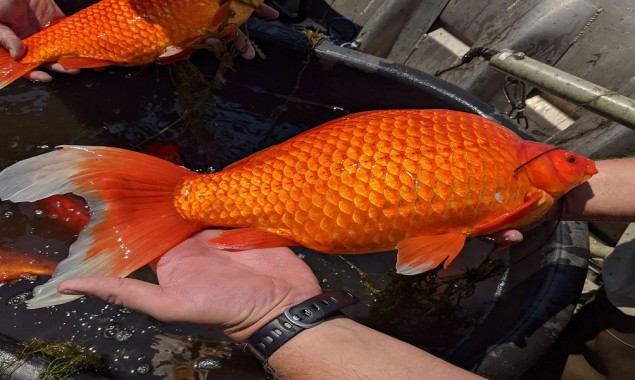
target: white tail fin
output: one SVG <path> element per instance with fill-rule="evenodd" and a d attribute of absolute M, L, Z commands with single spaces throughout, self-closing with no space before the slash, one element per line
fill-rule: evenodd
<path fill-rule="evenodd" d="M 122 149 L 103 147 L 64 146 L 54 151 L 16 163 L 0 173 L 0 199 L 16 202 L 31 202 L 56 194 L 74 193 L 87 201 L 91 211 L 91 220 L 80 233 L 76 242 L 71 245 L 68 258 L 60 263 L 51 279 L 34 290 L 32 299 L 27 301 L 29 309 L 55 305 L 71 301 L 81 296 L 64 295 L 57 292 L 57 286 L 63 281 L 71 278 L 104 275 L 123 277 L 158 257 L 199 229 L 204 228 L 201 224 L 183 219 L 174 207 L 174 190 L 184 177 L 197 174 L 184 168 L 154 157 Z"/>

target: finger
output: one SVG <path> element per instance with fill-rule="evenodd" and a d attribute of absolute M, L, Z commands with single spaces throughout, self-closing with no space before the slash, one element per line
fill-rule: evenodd
<path fill-rule="evenodd" d="M 249 40 L 249 39 L 242 31 L 238 30 L 234 39 L 233 38 L 233 43 L 236 48 L 240 53 L 243 58 L 249 60 L 255 58 L 255 50 Z"/>
<path fill-rule="evenodd" d="M 273 8 L 267 5 L 263 4 L 261 4 L 257 9 L 255 13 L 259 16 L 264 18 L 271 19 L 277 19 L 279 16 L 279 12 Z"/>
<path fill-rule="evenodd" d="M 58 291 L 63 294 L 84 295 L 92 296 L 103 300 L 109 303 L 123 306 L 152 316 L 163 321 L 169 322 L 175 317 L 171 315 L 170 308 L 165 308 L 165 303 L 167 302 L 163 288 L 158 285 L 135 279 L 114 277 L 91 277 L 79 278 L 63 281 L 58 287 Z M 162 310 L 160 310 L 160 305 L 164 305 Z"/>
<path fill-rule="evenodd" d="M 509 245 L 519 243 L 523 241 L 523 235 L 520 231 L 512 229 L 508 229 L 510 230 L 505 230 L 489 235 L 497 245 Z"/>
<path fill-rule="evenodd" d="M 59 73 L 70 74 L 77 74 L 81 71 L 78 69 L 68 69 L 64 68 L 61 64 L 57 63 L 50 63 L 42 66 L 46 68 Z"/>
<path fill-rule="evenodd" d="M 26 49 L 20 38 L 8 27 L 4 25 L 0 25 L 0 45 L 8 50 L 12 58 L 16 60 L 20 58 L 24 55 Z"/>
<path fill-rule="evenodd" d="M 23 76 L 27 79 L 31 80 L 31 81 L 47 83 L 52 81 L 53 80 L 52 76 L 45 72 L 36 70 L 30 72 Z"/>

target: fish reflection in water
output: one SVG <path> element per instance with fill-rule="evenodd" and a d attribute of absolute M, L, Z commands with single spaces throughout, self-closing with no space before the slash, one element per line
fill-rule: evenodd
<path fill-rule="evenodd" d="M 57 261 L 36 256 L 25 253 L 12 250 L 5 248 L 0 248 L 0 284 L 12 282 L 24 278 L 33 279 L 34 276 L 41 275 L 52 275 L 58 263 Z"/>

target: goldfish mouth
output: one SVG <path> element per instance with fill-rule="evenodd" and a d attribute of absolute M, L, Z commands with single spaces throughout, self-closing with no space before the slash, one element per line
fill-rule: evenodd
<path fill-rule="evenodd" d="M 588 160 L 586 168 L 584 174 L 584 181 L 585 181 L 591 178 L 591 177 L 599 172 L 595 164 L 592 160 Z"/>

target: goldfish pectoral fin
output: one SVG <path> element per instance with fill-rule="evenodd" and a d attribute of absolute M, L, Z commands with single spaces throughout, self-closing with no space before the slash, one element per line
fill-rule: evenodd
<path fill-rule="evenodd" d="M 544 197 L 544 192 L 538 191 L 526 195 L 524 203 L 517 208 L 495 219 L 483 224 L 475 226 L 474 229 L 477 234 L 486 234 L 489 232 L 498 230 L 502 226 L 513 224 L 514 222 L 519 220 L 539 202 Z"/>
<path fill-rule="evenodd" d="M 10 55 L 8 51 L 3 48 L 0 48 L 0 89 L 4 88 L 21 77 L 25 75 L 37 67 L 39 64 L 36 63 L 32 64 L 22 64 L 14 60 Z"/>
<path fill-rule="evenodd" d="M 295 246 L 299 245 L 296 242 L 265 231 L 253 228 L 240 228 L 225 231 L 215 238 L 208 240 L 208 243 L 220 249 L 227 250 L 242 250 L 279 247 Z"/>
<path fill-rule="evenodd" d="M 444 268 L 447 268 L 464 246 L 467 235 L 460 233 L 446 233 L 444 234 L 419 236 L 405 239 L 398 243 L 397 247 L 398 251 L 396 268 L 398 273 L 406 275 L 415 275 L 437 267 L 445 260 Z"/>
<path fill-rule="evenodd" d="M 16 202 L 31 202 L 56 194 L 73 193 L 85 199 L 91 211 L 91 218 L 70 248 L 68 257 L 59 264 L 52 278 L 46 283 L 35 288 L 33 292 L 34 297 L 26 303 L 30 309 L 56 305 L 74 300 L 80 296 L 61 294 L 57 292 L 58 285 L 63 281 L 71 278 L 106 275 L 124 277 L 158 257 L 204 226 L 195 222 L 184 220 L 174 206 L 174 191 L 184 176 L 190 176 L 194 173 L 184 168 L 154 157 L 126 150 L 106 147 L 67 146 L 60 149 L 19 162 L 0 172 L 0 199 Z"/>
<path fill-rule="evenodd" d="M 116 64 L 111 61 L 80 57 L 62 57 L 57 61 L 66 69 L 73 69 L 94 68 L 98 68 L 110 66 Z"/>

